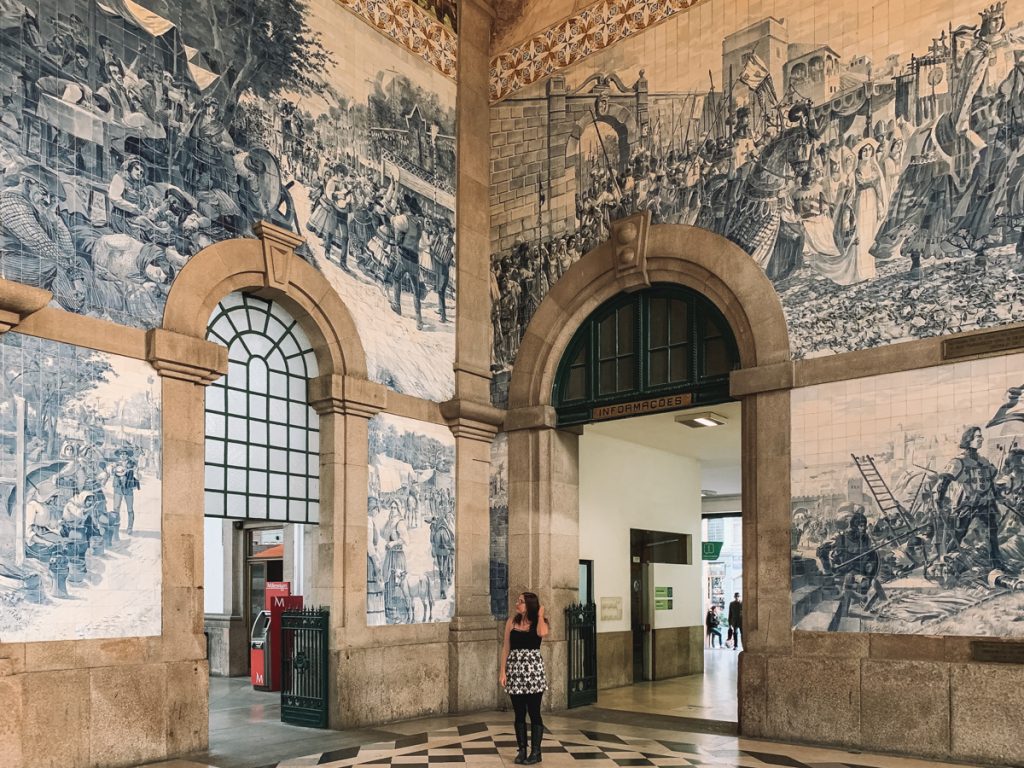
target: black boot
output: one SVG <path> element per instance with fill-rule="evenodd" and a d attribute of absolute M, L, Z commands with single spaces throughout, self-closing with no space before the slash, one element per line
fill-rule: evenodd
<path fill-rule="evenodd" d="M 520 723 L 515 723 L 515 731 L 517 746 L 517 752 L 514 761 L 515 764 L 524 764 L 526 761 L 527 739 L 527 727 L 525 722 Z"/>
<path fill-rule="evenodd" d="M 543 725 L 531 724 L 531 750 L 530 754 L 525 761 L 525 764 L 536 764 L 542 762 L 541 747 L 541 742 L 543 735 Z"/>

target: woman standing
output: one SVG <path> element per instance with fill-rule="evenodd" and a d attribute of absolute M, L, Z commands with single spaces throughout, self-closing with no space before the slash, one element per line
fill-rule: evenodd
<path fill-rule="evenodd" d="M 514 615 L 508 619 L 506 623 L 499 679 L 500 684 L 510 695 L 515 715 L 515 731 L 518 751 L 514 760 L 514 764 L 535 764 L 541 762 L 541 742 L 543 734 L 543 725 L 540 710 L 542 696 L 547 687 L 544 665 L 540 650 L 541 641 L 548 633 L 548 623 L 537 595 L 531 592 L 523 592 L 516 600 Z M 526 716 L 529 711 L 531 726 L 531 752 L 527 758 Z"/>

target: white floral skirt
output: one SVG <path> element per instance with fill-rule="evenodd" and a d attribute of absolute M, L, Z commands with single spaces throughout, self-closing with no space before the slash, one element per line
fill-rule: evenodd
<path fill-rule="evenodd" d="M 529 649 L 512 649 L 509 653 L 506 665 L 506 692 L 510 694 L 522 694 L 541 693 L 547 690 L 546 674 L 543 659 L 539 650 Z"/>

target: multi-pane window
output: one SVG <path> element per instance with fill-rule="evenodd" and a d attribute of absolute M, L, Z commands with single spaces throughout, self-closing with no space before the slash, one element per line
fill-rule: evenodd
<path fill-rule="evenodd" d="M 206 516 L 311 523 L 319 522 L 319 418 L 307 402 L 307 380 L 318 375 L 317 363 L 308 338 L 297 321 L 280 305 L 248 294 L 232 293 L 219 304 L 211 317 L 206 338 L 228 347 L 228 373 L 206 389 L 205 512 Z"/>
<path fill-rule="evenodd" d="M 692 405 L 728 400 L 728 375 L 739 363 L 737 347 L 728 325 L 716 307 L 706 298 L 691 290 L 676 286 L 660 285 L 641 292 L 617 296 L 595 311 L 579 328 L 567 348 L 556 379 L 552 397 L 559 414 L 559 423 L 565 425 L 583 423 L 590 419 L 593 408 L 664 396 L 689 393 Z"/>

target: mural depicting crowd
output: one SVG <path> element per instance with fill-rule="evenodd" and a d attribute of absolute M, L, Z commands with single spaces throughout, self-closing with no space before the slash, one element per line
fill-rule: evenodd
<path fill-rule="evenodd" d="M 13 333 L 0 341 L 0 357 L 4 373 L 0 382 L 0 640 L 7 642 L 160 634 L 160 404 L 156 379 L 146 363 Z"/>
<path fill-rule="evenodd" d="M 1024 635 L 1024 490 L 1024 411 L 1020 403 L 1024 370 L 1020 356 L 881 377 L 869 388 L 851 388 L 844 383 L 814 387 L 800 393 L 794 402 L 792 563 L 794 627 L 815 631 L 866 631 L 898 633 L 992 635 Z M 974 396 L 958 397 L 957 393 L 977 385 Z M 957 405 L 955 419 L 945 415 L 951 403 Z"/>
<path fill-rule="evenodd" d="M 426 623 L 451 620 L 454 611 L 455 519 L 454 471 L 455 439 L 448 428 L 381 413 L 372 419 L 369 426 L 369 472 L 367 582 L 367 625 Z"/>
<path fill-rule="evenodd" d="M 610 221 L 636 211 L 650 211 L 653 222 L 696 225 L 714 231 L 743 247 L 773 281 L 786 310 L 794 356 L 798 358 L 1024 320 L 1024 298 L 1018 280 L 1024 250 L 1024 26 L 1014 8 L 998 3 L 981 9 L 972 22 L 940 28 L 928 49 L 892 55 L 878 63 L 865 56 L 840 55 L 825 43 L 790 42 L 782 57 L 767 42 L 787 35 L 785 21 L 768 17 L 725 38 L 721 75 L 707 86 L 672 93 L 664 75 L 640 72 L 636 86 L 624 87 L 616 74 L 593 75 L 566 99 L 591 95 L 585 132 L 567 151 L 566 163 L 575 167 L 575 217 L 565 228 L 548 212 L 543 171 L 538 186 L 539 215 L 522 225 L 529 238 L 493 256 L 495 361 L 498 370 L 510 366 L 527 323 L 549 287 L 574 260 L 607 238 Z M 648 98 L 644 110 L 630 106 L 629 126 L 617 121 L 608 106 L 621 93 L 633 100 Z"/>
<path fill-rule="evenodd" d="M 450 337 L 454 308 L 454 87 L 441 96 L 368 55 L 364 70 L 341 70 L 334 28 L 347 24 L 362 33 L 361 21 L 327 0 L 260 0 L 251 3 L 193 0 L 136 4 L 127 0 L 45 0 L 31 4 L 10 0 L 0 10 L 0 277 L 52 290 L 56 306 L 142 328 L 159 325 L 170 284 L 189 259 L 208 245 L 227 238 L 252 236 L 252 223 L 263 219 L 310 237 L 299 253 L 330 276 L 361 326 L 370 332 L 409 316 L 410 349 L 425 331 Z M 388 368 L 387 354 L 368 331 L 368 351 L 376 373 Z M 364 45 L 394 45 L 366 32 Z M 426 344 L 428 359 L 449 341 Z M 402 390 L 401 375 L 385 382 Z"/>

